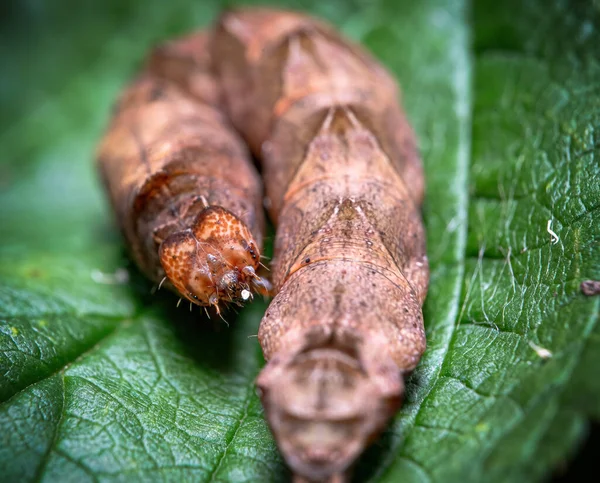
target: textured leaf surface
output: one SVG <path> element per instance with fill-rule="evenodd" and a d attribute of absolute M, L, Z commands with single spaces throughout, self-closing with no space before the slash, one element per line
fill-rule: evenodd
<path fill-rule="evenodd" d="M 583 279 L 600 279 L 600 138 L 600 13 L 591 1 L 467 2 L 448 0 L 354 2 L 305 0 L 286 4 L 330 19 L 354 39 L 364 42 L 399 78 L 406 108 L 418 134 L 426 166 L 428 193 L 425 211 L 432 276 L 425 314 L 429 349 L 410 380 L 404 407 L 384 436 L 367 453 L 356 470 L 357 480 L 419 482 L 536 481 L 568 456 L 585 430 L 588 417 L 600 417 L 598 297 L 584 297 L 578 287 Z M 154 42 L 210 22 L 222 6 L 219 1 L 77 2 L 25 2 L 5 17 L 0 45 L 1 82 L 0 241 L 0 464 L 3 481 L 284 481 L 288 476 L 266 426 L 252 383 L 263 362 L 255 336 L 264 303 L 244 309 L 230 329 L 176 304 L 172 294 L 150 295 L 150 285 L 131 268 L 92 171 L 93 148 L 107 119 L 112 99 Z M 131 276 L 125 283 L 112 275 L 125 268 Z M 547 229 L 549 221 L 559 240 L 554 245 Z"/>

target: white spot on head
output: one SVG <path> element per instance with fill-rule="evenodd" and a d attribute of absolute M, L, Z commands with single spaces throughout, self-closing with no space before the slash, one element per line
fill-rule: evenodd
<path fill-rule="evenodd" d="M 251 294 L 250 293 L 247 289 L 243 289 L 241 292 L 241 296 L 243 300 L 247 300 L 249 299 Z"/>

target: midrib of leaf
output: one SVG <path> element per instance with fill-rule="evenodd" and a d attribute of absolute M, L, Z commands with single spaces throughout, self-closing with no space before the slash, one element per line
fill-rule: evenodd
<path fill-rule="evenodd" d="M 62 317 L 69 316 L 78 321 L 92 320 L 103 323 L 103 329 L 98 329 L 97 337 L 89 337 L 88 344 L 81 344 L 81 352 L 75 354 L 62 363 L 53 359 L 45 360 L 23 351 L 14 339 L 8 338 L 15 348 L 11 349 L 2 349 L 2 353 L 17 352 L 26 357 L 32 357 L 44 365 L 44 370 L 37 371 L 35 380 L 26 383 L 14 392 L 8 394 L 4 399 L 0 401 L 0 405 L 6 403 L 31 387 L 62 372 L 71 365 L 109 337 L 130 318 L 122 314 L 98 313 L 94 311 L 82 311 L 72 304 L 47 290 L 40 291 L 21 288 L 17 282 L 16 287 L 21 289 L 18 293 L 18 297 L 7 302 L 7 306 L 0 310 L 0 322 L 4 325 L 9 325 L 13 321 L 25 318 L 38 319 L 51 319 L 55 316 Z M 34 303 L 46 297 L 46 310 L 36 311 L 35 307 L 24 307 L 20 302 L 33 299 Z M 24 313 L 18 314 L 10 312 L 10 305 L 15 305 Z M 16 288 L 8 286 L 8 291 L 16 291 Z M 42 335 L 38 334 L 39 337 L 50 338 L 47 334 Z M 55 358 L 61 359 L 60 350 Z M 136 317 L 135 312 L 131 317 Z"/>
<path fill-rule="evenodd" d="M 232 419 L 223 442 L 215 446 L 215 441 L 207 442 L 208 445 L 219 448 L 218 458 L 212 469 L 200 466 L 182 464 L 168 465 L 159 464 L 153 469 L 148 468 L 136 469 L 135 467 L 97 473 L 87 466 L 86 462 L 64 451 L 61 445 L 69 438 L 69 434 L 63 434 L 58 446 L 50 450 L 49 454 L 64 457 L 94 477 L 100 475 L 110 478 L 118 478 L 126 474 L 133 474 L 139 477 L 147 472 L 156 476 L 164 471 L 187 469 L 200 472 L 203 481 L 207 481 L 211 478 L 215 481 L 225 481 L 218 476 L 220 471 L 227 467 L 227 462 L 230 451 L 237 448 L 238 466 L 240 448 L 244 448 L 244 442 L 241 447 L 237 437 L 245 426 L 246 420 L 251 416 L 250 407 L 255 399 L 253 379 L 256 373 L 254 369 L 242 370 L 243 377 L 246 387 L 243 401 L 235 405 L 240 407 L 237 415 Z M 154 339 L 151 327 L 142 315 L 142 320 L 136 332 L 142 334 L 146 347 L 156 369 L 159 378 L 177 392 L 177 387 L 172 385 L 169 378 L 173 376 L 172 369 L 170 374 L 163 369 L 164 355 L 157 355 L 159 339 Z M 86 366 L 86 357 L 92 357 L 97 352 L 111 351 L 111 344 L 107 342 L 98 346 L 96 350 L 79 359 L 74 371 L 66 372 L 65 377 L 73 379 L 80 379 L 95 388 L 109 398 L 113 398 L 110 389 L 94 376 L 90 377 L 85 375 L 81 372 Z M 115 397 L 114 401 L 120 406 L 128 410 L 133 410 L 127 402 Z M 199 451 L 201 447 L 195 446 L 191 451 Z M 256 360 L 260 359 L 259 353 L 255 351 Z M 72 419 L 72 415 L 69 414 L 67 419 Z M 249 365 L 254 367 L 254 362 Z M 216 411 L 213 407 L 210 411 Z"/>
<path fill-rule="evenodd" d="M 455 177 L 451 180 L 447 180 L 447 185 L 455 187 L 455 208 L 456 216 L 459 222 L 452 254 L 456 261 L 457 274 L 452 281 L 452 299 L 443 321 L 436 324 L 444 329 L 443 343 L 438 356 L 435 364 L 438 368 L 430 375 L 423 377 L 420 382 L 425 381 L 425 385 L 420 385 L 420 391 L 423 395 L 415 410 L 410 416 L 410 420 L 403 419 L 403 428 L 407 431 L 417 418 L 423 402 L 435 385 L 438 379 L 449 350 L 456 326 L 455 322 L 459 313 L 465 269 L 465 255 L 468 224 L 468 207 L 469 201 L 468 178 L 471 156 L 471 116 L 472 112 L 471 85 L 471 60 L 469 49 L 468 33 L 459 27 L 454 37 L 450 42 L 449 58 L 454 66 L 454 70 L 451 77 L 451 83 L 455 97 L 454 102 L 454 109 L 460 126 L 455 157 Z M 466 5 L 463 1 L 460 9 L 465 16 L 467 9 Z M 427 189 L 431 192 L 443 187 L 431 186 Z"/>
<path fill-rule="evenodd" d="M 106 333 L 95 341 L 78 355 L 51 372 L 44 375 L 38 379 L 28 384 L 14 393 L 9 397 L 3 401 L 0 401 L 0 406 L 7 404 L 24 392 L 29 390 L 40 383 L 58 375 L 63 376 L 66 370 L 72 365 L 79 362 L 102 347 L 102 345 L 108 341 L 117 334 L 119 330 L 124 326 L 129 325 L 130 321 L 121 319 L 121 323 L 117 324 L 114 328 Z"/>
<path fill-rule="evenodd" d="M 226 458 L 228 451 L 235 441 L 239 431 L 247 417 L 251 400 L 255 396 L 254 387 L 255 389 L 254 380 L 251 380 L 240 414 L 232 431 L 232 435 L 226 442 L 225 447 L 220 458 L 210 474 L 208 482 L 218 481 L 215 478 L 222 466 Z"/>
<path fill-rule="evenodd" d="M 54 428 L 54 433 L 51 441 L 42 458 L 34 476 L 33 481 L 38 482 L 42 481 L 44 474 L 44 470 L 51 454 L 54 450 L 58 439 L 59 430 L 64 416 L 65 406 L 65 399 L 64 376 L 62 369 L 60 376 L 62 397 L 61 402 L 61 406 L 59 410 L 59 418 Z"/>
<path fill-rule="evenodd" d="M 61 367 L 56 371 L 28 385 L 13 395 L 8 399 L 0 403 L 0 408 L 4 405 L 8 405 L 14 400 L 42 383 L 55 377 L 59 377 L 61 389 L 61 405 L 59 412 L 58 419 L 53 426 L 53 433 L 50 441 L 39 461 L 37 469 L 35 471 L 35 475 L 31 481 L 40 482 L 44 479 L 44 472 L 52 454 L 56 452 L 68 459 L 92 476 L 88 468 L 77 461 L 72 460 L 69 455 L 63 453 L 57 450 L 61 428 L 65 415 L 65 404 L 66 400 L 65 385 L 65 372 L 73 365 L 81 362 L 96 352 L 100 350 L 114 338 L 118 336 L 119 330 L 130 325 L 129 321 L 123 321 L 110 332 L 98 340 L 95 344 Z"/>
<path fill-rule="evenodd" d="M 436 308 L 436 318 L 426 317 L 426 328 L 428 335 L 428 348 L 415 372 L 419 377 L 419 384 L 413 395 L 414 400 L 405 403 L 391 430 L 393 435 L 390 449 L 385 450 L 386 455 L 370 481 L 384 480 L 394 460 L 405 459 L 423 477 L 430 479 L 425 469 L 403 452 L 397 453 L 403 434 L 409 434 L 418 416 L 424 401 L 437 382 L 455 330 L 455 321 L 460 309 L 461 292 L 464 278 L 468 206 L 468 174 L 471 150 L 471 62 L 467 21 L 467 5 L 465 1 L 426 0 L 418 6 L 423 10 L 414 30 L 431 30 L 432 16 L 446 14 L 452 18 L 450 28 L 441 29 L 446 38 L 443 51 L 436 51 L 435 38 L 426 36 L 419 40 L 418 48 L 437 57 L 443 68 L 451 67 L 451 72 L 441 71 L 446 78 L 440 81 L 452 91 L 451 107 L 457 127 L 456 137 L 450 141 L 456 143 L 451 156 L 436 151 L 435 139 L 430 139 L 434 133 L 428 132 L 430 148 L 423 153 L 426 171 L 428 193 L 437 199 L 426 203 L 425 216 L 431 218 L 435 211 L 430 203 L 451 204 L 455 229 L 451 231 L 449 226 L 444 227 L 451 248 L 442 255 L 443 261 L 430 255 L 433 280 L 436 276 L 435 283 L 451 292 L 451 297 Z M 426 134 L 418 129 L 425 131 L 429 123 L 435 123 L 436 114 L 435 109 L 425 110 L 419 102 L 420 95 L 428 95 L 441 78 L 434 78 L 431 85 L 427 86 L 427 80 L 421 80 L 419 70 L 428 67 L 422 65 L 419 59 L 412 59 L 416 65 L 410 65 L 413 71 L 405 73 L 412 83 L 404 83 L 402 72 L 398 75 L 405 105 L 412 120 L 417 120 L 416 129 L 422 141 Z M 452 176 L 436 176 L 436 168 L 445 163 L 451 164 L 453 168 Z M 410 33 L 396 33 L 397 44 L 410 48 Z M 455 272 L 444 273 L 442 264 L 451 264 Z M 429 335 L 433 329 L 436 333 L 435 346 L 431 346 Z M 428 238 L 443 238 L 439 234 L 431 236 L 432 227 L 428 226 Z M 428 249 L 430 253 L 437 248 L 430 244 Z M 415 18 L 406 22 L 415 26 Z M 431 39 L 431 45 L 426 44 Z"/>

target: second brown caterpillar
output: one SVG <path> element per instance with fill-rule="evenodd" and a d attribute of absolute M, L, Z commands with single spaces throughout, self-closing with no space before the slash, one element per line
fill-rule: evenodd
<path fill-rule="evenodd" d="M 262 185 L 243 142 L 234 131 L 220 109 L 218 87 L 210 71 L 207 47 L 207 33 L 201 32 L 159 47 L 151 55 L 143 72 L 122 94 L 97 153 L 98 166 L 122 231 L 138 266 L 151 280 L 168 286 L 192 303 L 205 306 L 213 306 L 219 311 L 220 303 L 240 303 L 250 297 L 252 291 L 267 294 L 269 283 L 257 275 L 261 254 L 264 223 L 262 209 Z"/>
<path fill-rule="evenodd" d="M 423 173 L 412 131 L 398 103 L 397 88 L 391 75 L 370 56 L 322 22 L 299 14 L 262 9 L 230 11 L 221 18 L 212 46 L 215 65 L 221 79 L 230 116 L 262 163 L 271 216 L 277 225 L 273 278 L 276 294 L 261 323 L 258 336 L 267 362 L 257 381 L 269 425 L 288 464 L 300 480 L 319 481 L 344 479 L 358 455 L 379 433 L 400 404 L 404 385 L 402 376 L 414 369 L 426 346 L 421 308 L 427 289 L 429 272 L 420 209 L 423 197 Z"/>

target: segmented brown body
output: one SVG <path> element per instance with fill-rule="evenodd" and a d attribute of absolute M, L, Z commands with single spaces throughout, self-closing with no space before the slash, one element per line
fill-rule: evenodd
<path fill-rule="evenodd" d="M 268 10 L 240 10 L 226 13 L 221 19 L 212 44 L 215 66 L 221 79 L 227 106 L 233 122 L 262 161 L 266 190 L 277 229 L 272 272 L 277 293 L 260 324 L 259 339 L 268 363 L 257 380 L 270 426 L 283 453 L 296 474 L 312 481 L 342 477 L 362 449 L 379 433 L 399 405 L 403 389 L 402 375 L 414 369 L 426 346 L 421 307 L 426 294 L 429 273 L 420 211 L 424 181 L 413 133 L 399 105 L 395 80 L 371 57 L 323 23 L 299 14 Z"/>
<path fill-rule="evenodd" d="M 153 52 L 144 71 L 124 92 L 116 106 L 112 120 L 98 150 L 98 165 L 120 225 L 138 265 L 147 276 L 157 282 L 167 277 L 170 286 L 195 304 L 218 306 L 219 301 L 237 302 L 248 297 L 250 289 L 266 292 L 266 282 L 257 276 L 264 224 L 262 210 L 262 186 L 245 146 L 219 108 L 219 91 L 210 70 L 206 33 L 199 33 L 160 47 Z"/>

